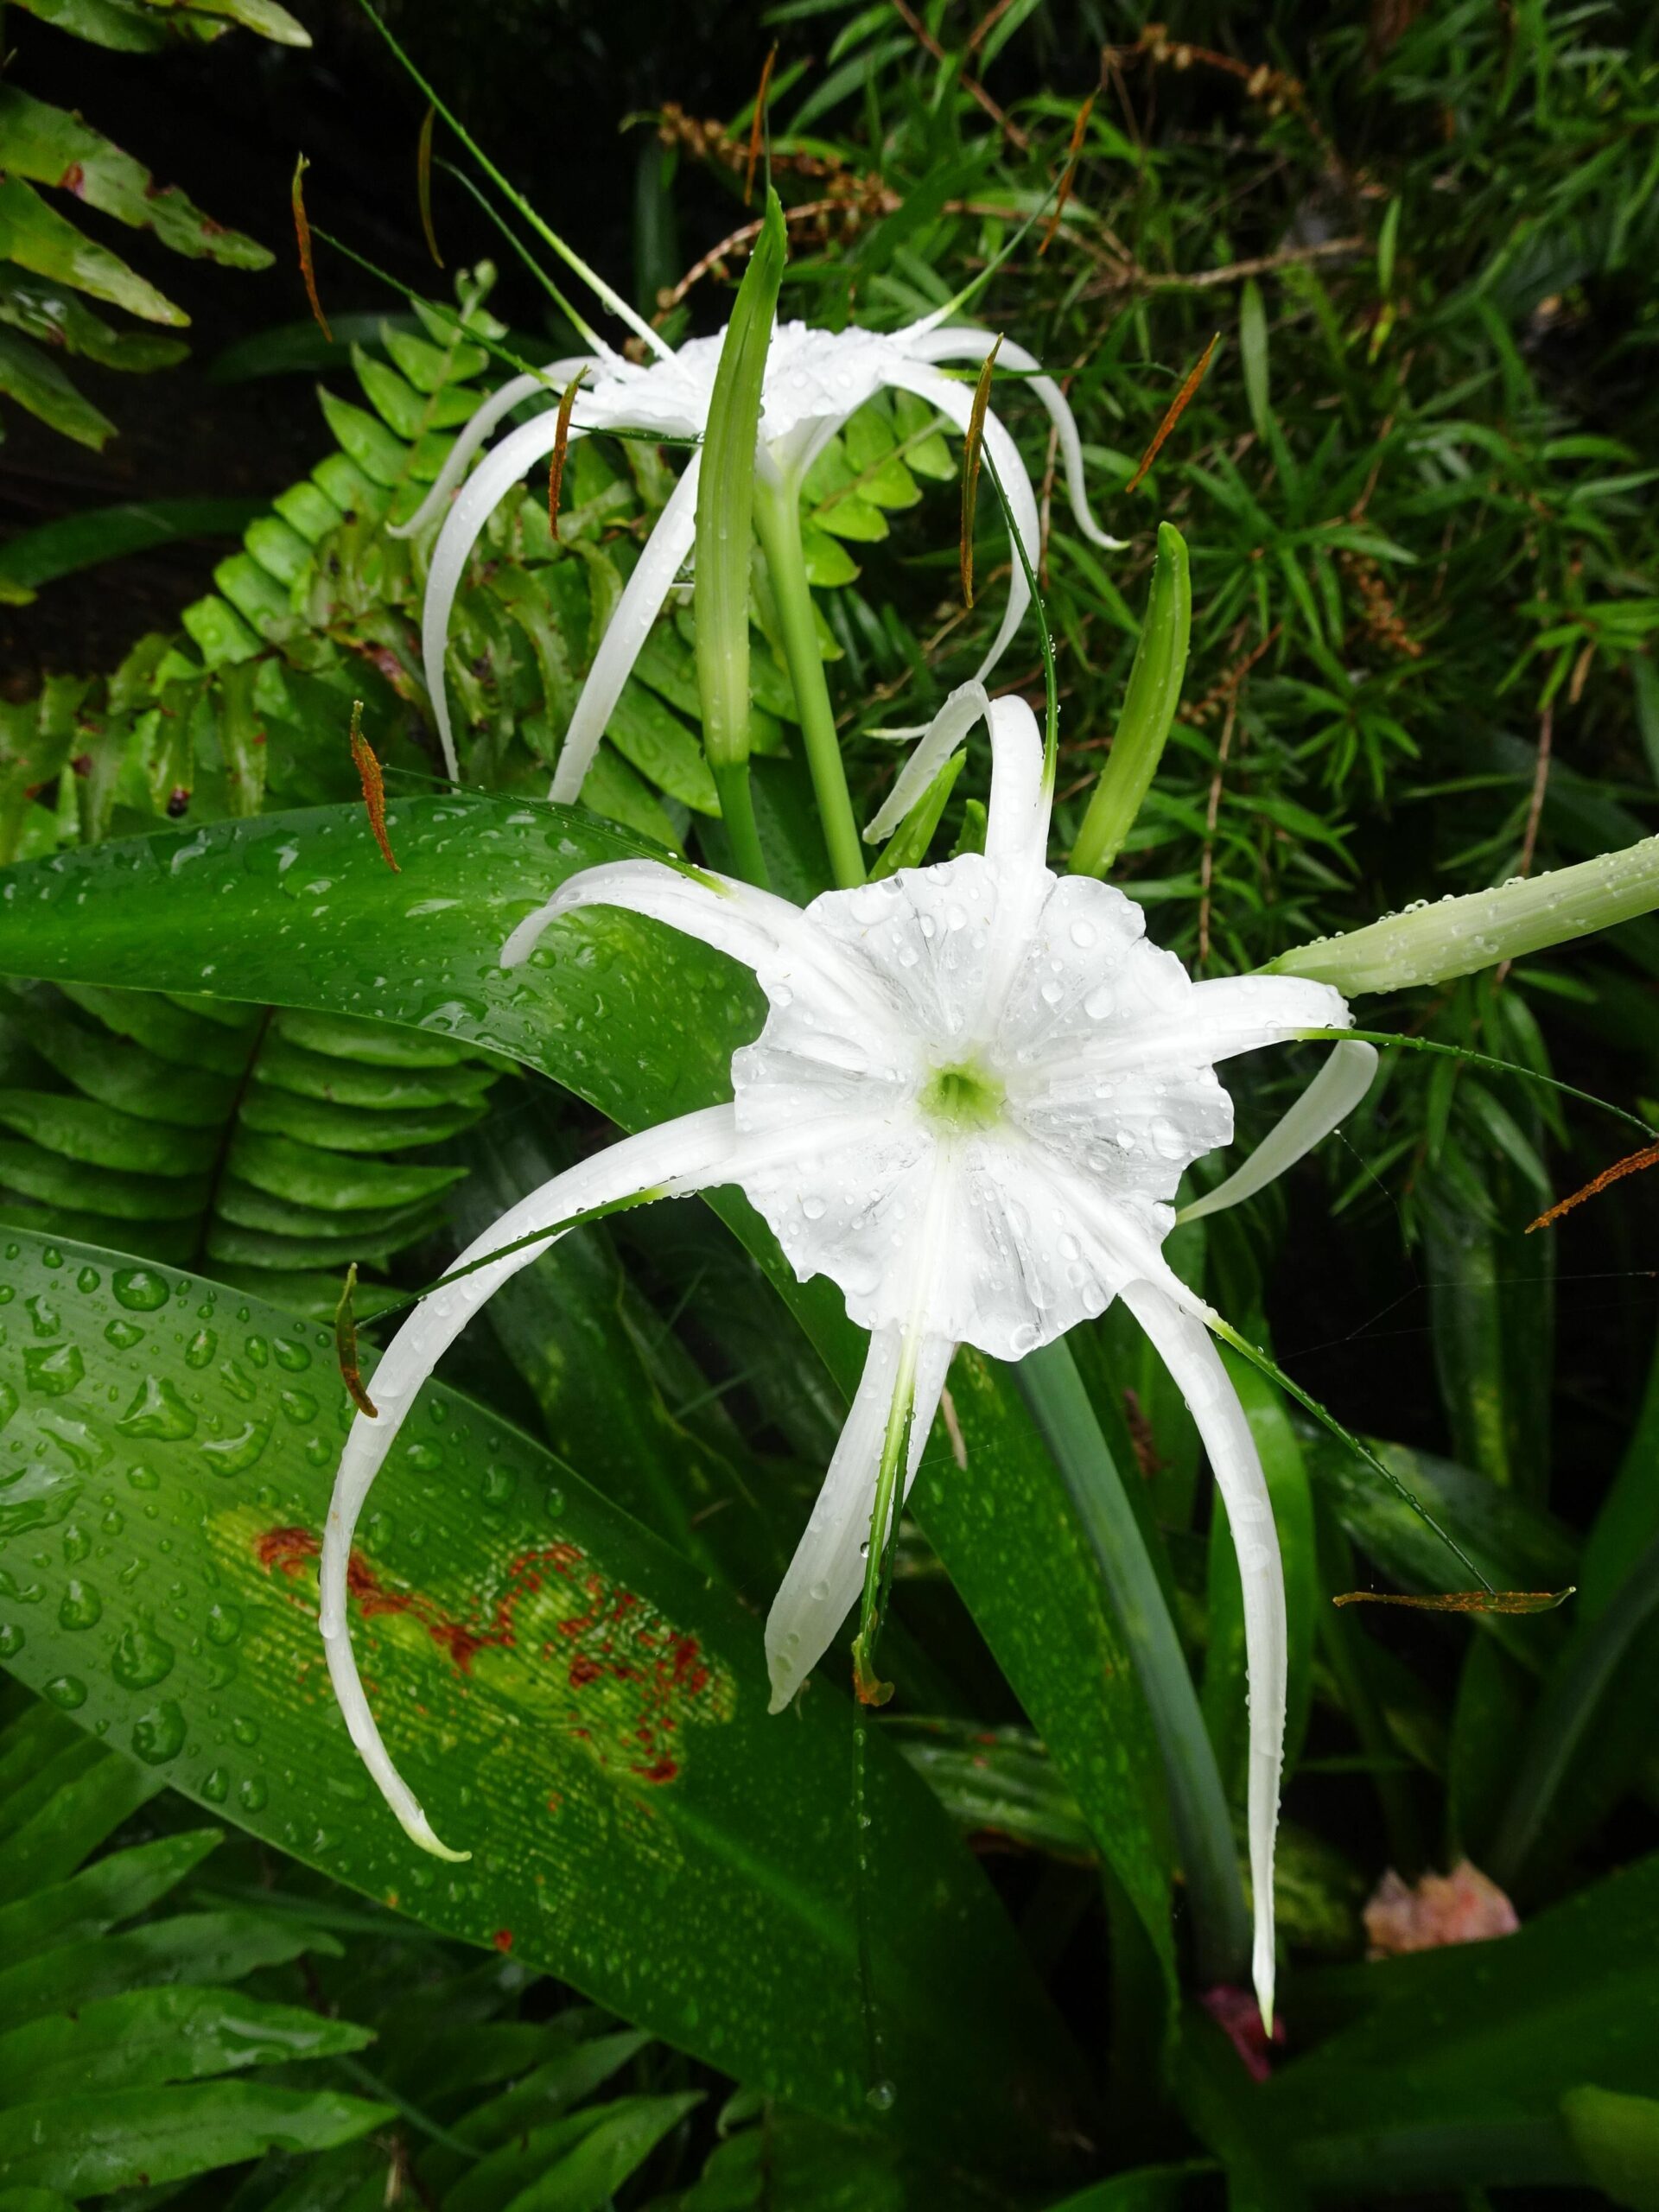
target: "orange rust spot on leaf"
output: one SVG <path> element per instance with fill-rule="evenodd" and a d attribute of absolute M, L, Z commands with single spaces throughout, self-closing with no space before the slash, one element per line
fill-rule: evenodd
<path fill-rule="evenodd" d="M 494 1948 L 504 1955 L 512 1951 L 515 1938 L 512 1929 L 502 1928 L 495 1931 L 492 1938 Z"/>
<path fill-rule="evenodd" d="M 677 1779 L 683 1766 L 673 1743 L 683 1721 L 727 1718 L 728 1686 L 715 1675 L 696 1637 L 678 1631 L 650 1610 L 639 1594 L 611 1583 L 588 1563 L 581 1548 L 563 1540 L 512 1558 L 486 1621 L 456 1618 L 425 1592 L 391 1587 L 355 1549 L 347 1564 L 347 1589 L 362 1618 L 403 1617 L 416 1621 L 462 1678 L 470 1675 L 476 1656 L 488 1649 L 515 1653 L 565 1704 L 564 1733 L 588 1745 L 601 1765 L 620 1764 L 634 1779 L 657 1787 Z M 280 1526 L 255 1539 L 254 1552 L 262 1567 L 294 1579 L 317 1560 L 320 1541 L 308 1529 Z M 526 1600 L 556 1605 L 561 1584 L 569 1586 L 579 1610 L 555 1624 L 559 1637 L 549 1639 L 538 1621 L 521 1642 L 517 1617 Z"/>

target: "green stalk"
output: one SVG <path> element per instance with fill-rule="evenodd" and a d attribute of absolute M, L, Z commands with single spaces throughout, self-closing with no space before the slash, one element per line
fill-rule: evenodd
<path fill-rule="evenodd" d="M 891 1586 L 898 1525 L 900 1471 L 907 1460 L 912 1420 L 919 1337 L 907 1330 L 901 1343 L 893 1395 L 883 1440 L 866 1561 L 860 1626 L 853 1645 L 855 1685 L 861 1705 L 881 1706 L 891 1698 L 892 1686 L 880 1681 L 875 1671 L 875 1649 Z"/>
<path fill-rule="evenodd" d="M 1027 1355 L 1013 1371 L 1065 1487 L 1128 1643 L 1159 1741 L 1192 1917 L 1199 1973 L 1207 1984 L 1243 1980 L 1252 1938 L 1230 1814 L 1192 1677 L 1134 1510 L 1067 1343 L 1063 1339 Z"/>
<path fill-rule="evenodd" d="M 756 449 L 767 356 L 785 254 L 785 221 L 777 195 L 769 189 L 766 217 L 733 308 L 711 395 L 697 495 L 696 535 L 696 661 L 705 745 L 737 868 L 750 881 L 764 886 L 768 879 L 754 821 L 748 773 L 750 686 L 749 605 Z"/>
<path fill-rule="evenodd" d="M 832 868 L 838 887 L 855 887 L 865 880 L 862 849 L 847 785 L 840 743 L 820 652 L 802 541 L 798 494 L 791 482 L 772 483 L 763 479 L 755 485 L 754 521 L 766 558 L 787 664 L 801 719 L 802 734 Z"/>
<path fill-rule="evenodd" d="M 1179 704 L 1190 638 L 1192 603 L 1187 550 L 1180 533 L 1167 523 L 1160 524 L 1147 607 L 1110 754 L 1095 788 L 1070 863 L 1072 872 L 1103 876 L 1122 849 L 1153 780 Z"/>
<path fill-rule="evenodd" d="M 1332 984 L 1347 997 L 1442 982 L 1613 926 L 1659 907 L 1659 836 L 1573 866 L 1396 914 L 1365 927 L 1293 949 L 1277 957 L 1262 972 L 1294 975 Z"/>

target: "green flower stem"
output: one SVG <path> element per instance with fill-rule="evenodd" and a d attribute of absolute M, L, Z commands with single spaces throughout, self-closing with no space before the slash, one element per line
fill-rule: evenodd
<path fill-rule="evenodd" d="M 696 663 L 706 754 L 714 776 L 736 868 L 753 883 L 764 886 L 768 879 L 754 822 L 748 771 L 750 688 L 749 601 L 756 445 L 767 354 L 785 253 L 784 216 L 775 194 L 768 191 L 766 217 L 738 293 L 722 345 L 708 414 L 696 513 Z"/>
<path fill-rule="evenodd" d="M 862 849 L 848 789 L 839 739 L 820 652 L 802 540 L 798 496 L 792 484 L 769 482 L 762 476 L 755 483 L 754 519 L 769 569 L 789 671 L 801 716 L 802 734 L 831 865 L 838 887 L 851 888 L 865 881 Z"/>
<path fill-rule="evenodd" d="M 730 841 L 734 871 L 746 880 L 764 889 L 769 886 L 769 875 L 757 828 L 747 758 L 733 760 L 711 760 L 710 766 L 721 807 L 722 823 Z"/>
<path fill-rule="evenodd" d="M 1270 963 L 1264 972 L 1294 975 L 1330 983 L 1347 997 L 1442 982 L 1616 925 L 1659 907 L 1659 836 L 1573 866 L 1395 914 L 1363 928 L 1292 949 Z"/>
<path fill-rule="evenodd" d="M 875 1649 L 891 1586 L 899 1515 L 901 1472 L 907 1461 L 912 1421 L 919 1338 L 914 1331 L 906 1331 L 901 1344 L 892 1402 L 883 1440 L 866 1560 L 860 1625 L 853 1647 L 855 1689 L 861 1705 L 880 1706 L 891 1699 L 892 1685 L 881 1682 L 875 1673 Z"/>
<path fill-rule="evenodd" d="M 1063 1339 L 1030 1353 L 1012 1370 L 1062 1478 L 1129 1648 L 1159 1741 L 1193 1929 L 1199 1973 L 1206 1983 L 1242 1980 L 1249 1955 L 1251 1935 L 1230 1810 L 1192 1677 L 1130 1500 L 1067 1343 Z"/>

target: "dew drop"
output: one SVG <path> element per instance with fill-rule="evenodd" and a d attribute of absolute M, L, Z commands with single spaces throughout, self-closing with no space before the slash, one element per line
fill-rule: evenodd
<path fill-rule="evenodd" d="M 63 1674 L 43 1685 L 43 1695 L 51 1702 L 66 1711 L 75 1711 L 86 1702 L 88 1693 L 85 1682 L 72 1675 Z"/>
<path fill-rule="evenodd" d="M 258 1722 L 251 1718 L 238 1717 L 232 1720 L 232 1733 L 234 1739 L 240 1746 L 250 1747 L 257 1742 L 261 1732 Z"/>
<path fill-rule="evenodd" d="M 216 1474 L 227 1478 L 241 1473 L 254 1465 L 264 1450 L 271 1431 L 269 1420 L 251 1420 L 232 1436 L 205 1441 L 200 1449 Z"/>
<path fill-rule="evenodd" d="M 155 1470 L 143 1464 L 135 1464 L 127 1470 L 126 1479 L 130 1488 L 143 1491 L 152 1491 L 159 1487 L 159 1478 Z"/>
<path fill-rule="evenodd" d="M 228 1793 L 229 1779 L 226 1770 L 221 1767 L 214 1767 L 204 1778 L 200 1785 L 200 1794 L 207 1802 L 216 1804 L 224 1802 Z"/>
<path fill-rule="evenodd" d="M 27 1386 L 36 1394 L 54 1397 L 64 1395 L 73 1390 L 85 1376 L 85 1362 L 79 1347 L 71 1342 L 47 1347 L 25 1347 L 23 1357 Z"/>
<path fill-rule="evenodd" d="M 240 1634 L 244 1618 L 239 1608 L 228 1601 L 217 1601 L 209 1608 L 206 1620 L 206 1631 L 209 1642 L 222 1647 L 232 1643 Z"/>
<path fill-rule="evenodd" d="M 58 1618 L 60 1625 L 67 1630 L 84 1630 L 96 1624 L 103 1612 L 102 1599 L 94 1586 L 72 1577 L 67 1585 L 60 1604 Z"/>
<path fill-rule="evenodd" d="M 10 1658 L 22 1649 L 26 1640 L 24 1631 L 21 1625 L 14 1623 L 0 1623 L 0 1658 Z"/>
<path fill-rule="evenodd" d="M 104 1331 L 105 1340 L 119 1350 L 131 1349 L 143 1340 L 145 1332 L 135 1324 L 117 1317 L 107 1323 Z"/>
<path fill-rule="evenodd" d="M 139 1387 L 124 1415 L 114 1424 L 118 1433 L 125 1435 L 179 1441 L 194 1434 L 198 1420 L 174 1385 L 164 1377 L 146 1376 Z"/>
<path fill-rule="evenodd" d="M 821 1196 L 812 1195 L 802 1199 L 802 1212 L 808 1220 L 817 1221 L 823 1217 L 827 1210 L 827 1203 Z"/>
<path fill-rule="evenodd" d="M 268 1802 L 268 1787 L 262 1777 L 252 1776 L 245 1778 L 238 1786 L 237 1793 L 238 1802 L 244 1810 L 255 1814 L 263 1809 Z"/>
<path fill-rule="evenodd" d="M 185 1716 L 178 1702 L 170 1700 L 159 1702 L 140 1715 L 133 1725 L 130 1739 L 132 1750 L 139 1759 L 151 1766 L 162 1764 L 176 1757 L 184 1746 L 187 1732 Z"/>
<path fill-rule="evenodd" d="M 112 1288 L 118 1302 L 130 1310 L 153 1312 L 167 1305 L 168 1292 L 165 1280 L 153 1270 L 143 1268 L 117 1270 L 112 1279 Z"/>
<path fill-rule="evenodd" d="M 194 1370 L 203 1370 L 210 1363 L 217 1349 L 217 1332 L 208 1329 L 201 1329 L 191 1340 L 185 1351 L 186 1363 Z"/>
<path fill-rule="evenodd" d="M 146 1688 L 158 1684 L 172 1672 L 176 1656 L 174 1646 L 164 1638 L 141 1625 L 130 1625 L 124 1631 L 111 1662 L 111 1672 L 120 1686 L 130 1689 Z"/>
<path fill-rule="evenodd" d="M 884 2077 L 872 2083 L 866 2092 L 866 2101 L 872 2109 L 880 2113 L 892 2110 L 897 2101 L 897 2090 L 892 2081 Z"/>
<path fill-rule="evenodd" d="M 1090 993 L 1084 1001 L 1084 1011 L 1090 1020 L 1103 1020 L 1113 1012 L 1116 1001 L 1114 995 L 1109 987 L 1101 984 Z"/>

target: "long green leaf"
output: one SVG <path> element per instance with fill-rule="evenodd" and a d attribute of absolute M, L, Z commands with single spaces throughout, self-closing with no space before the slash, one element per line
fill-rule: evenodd
<path fill-rule="evenodd" d="M 655 925 L 604 911 L 557 926 L 532 966 L 511 976 L 499 968 L 499 948 L 512 927 L 575 870 L 640 851 L 620 830 L 562 809 L 453 796 L 394 804 L 387 823 L 403 873 L 388 874 L 356 806 L 277 816 L 110 845 L 16 867 L 0 879 L 0 963 L 17 974 L 200 991 L 205 982 L 272 1002 L 363 1014 L 488 1046 L 535 1065 L 631 1129 L 728 1096 L 730 1053 L 760 1031 L 763 1002 L 750 979 L 732 963 Z M 984 1365 L 962 1404 L 967 1469 L 934 1446 L 914 1493 L 918 1515 L 1171 1971 L 1169 1855 L 1151 1722 L 1101 1585 L 1086 1534 L 1009 1380 Z M 799 1284 L 747 1202 L 729 1192 L 715 1202 L 799 1317 L 842 1392 L 850 1392 L 861 1364 L 862 1341 L 827 1282 Z"/>
<path fill-rule="evenodd" d="M 323 2150 L 360 2136 L 393 2117 L 391 2107 L 328 2091 L 289 2089 L 260 2083 L 215 2083 L 125 2091 L 21 2106 L 0 2114 L 0 2184 L 56 2189 L 78 2197 L 103 2195 L 118 2189 L 160 2186 L 223 2165 L 251 2159 L 269 2150 Z"/>
<path fill-rule="evenodd" d="M 471 1867 L 442 1872 L 407 1841 L 366 1781 L 333 1701 L 315 1623 L 315 1541 L 350 1409 L 327 1331 L 196 1279 L 16 1236 L 7 1245 L 6 1278 L 34 1319 L 1 1348 L 0 1565 L 29 1564 L 38 1601 L 3 1605 L 10 1666 L 176 1788 L 334 1875 L 440 1928 L 512 1951 L 734 2072 L 828 2113 L 866 2117 L 846 1708 L 826 1692 L 787 1719 L 772 1719 L 756 1621 L 526 1438 L 449 1392 L 434 1388 L 379 1490 L 357 1566 L 356 1639 L 393 1749 L 442 1826 L 475 1847 Z M 924 1787 L 891 1752 L 870 1764 L 875 1999 L 899 2094 L 894 2125 L 914 2142 L 976 2143 L 988 2160 L 1040 2158 L 1044 2130 L 1063 2122 L 1071 2075 L 1066 2047 L 991 1893 Z M 223 1913 L 147 1927 L 0 1972 L 0 2012 L 13 2017 L 148 1979 L 217 1980 L 210 1958 L 289 1957 L 324 1940 L 292 1918 Z M 39 1530 L 83 1525 L 91 1546 L 58 1544 L 42 1550 Z M 5 1527 L 20 1482 L 30 1484 L 34 1521 Z M 31 1354 L 50 1344 L 60 1355 L 42 1394 Z"/>

